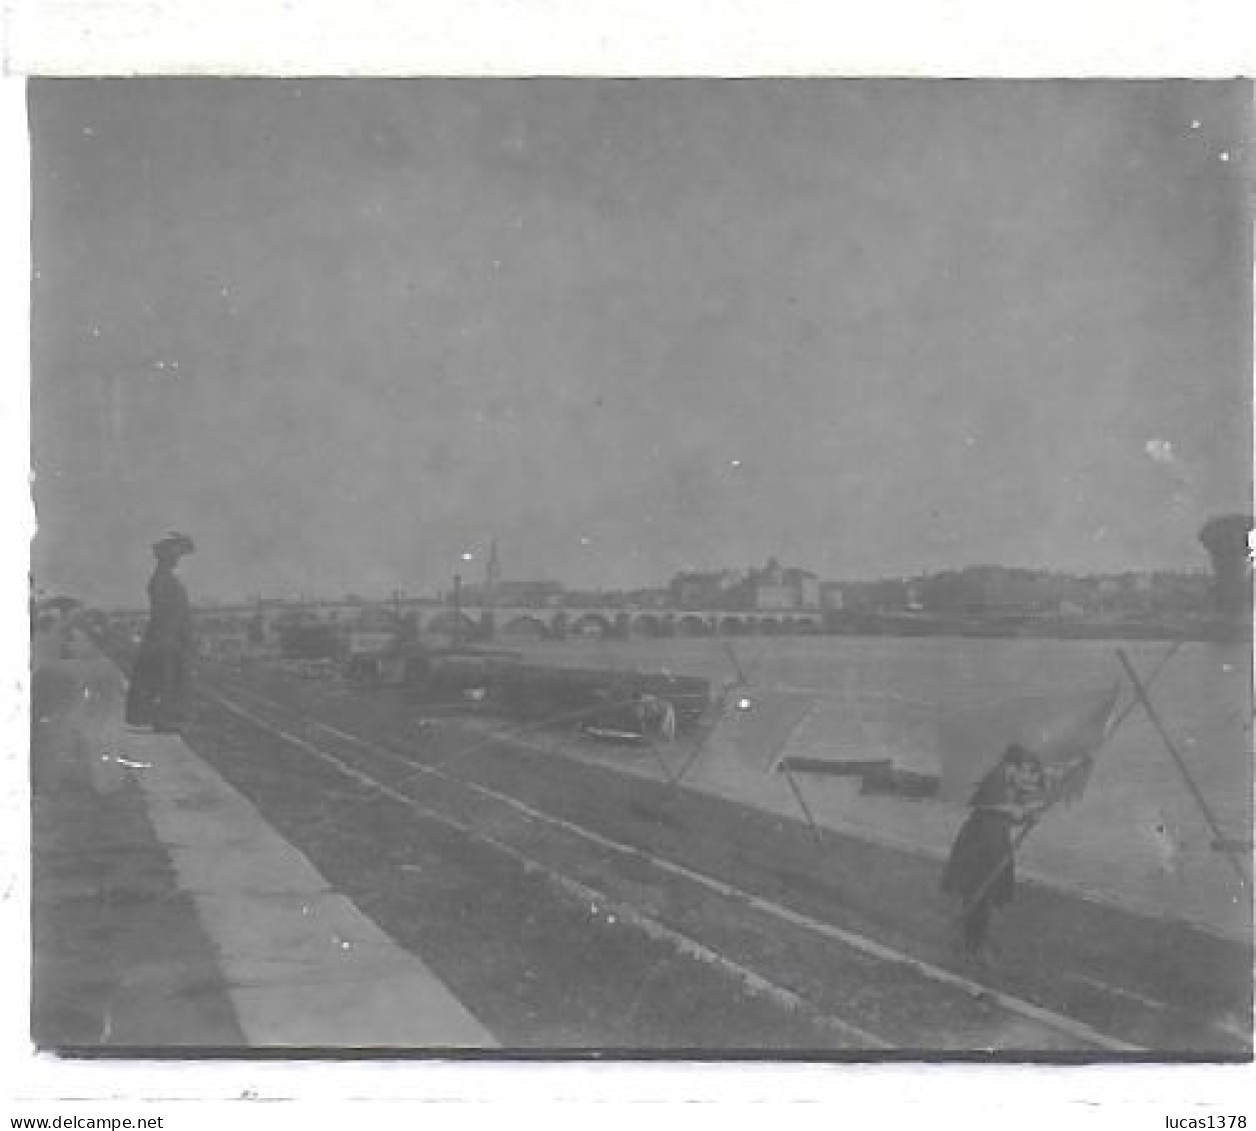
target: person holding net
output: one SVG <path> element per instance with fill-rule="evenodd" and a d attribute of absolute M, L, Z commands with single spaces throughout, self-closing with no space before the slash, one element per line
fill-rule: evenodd
<path fill-rule="evenodd" d="M 966 954 L 975 958 L 983 954 L 992 911 L 1011 902 L 1015 888 L 1013 830 L 1033 823 L 1049 804 L 1048 785 L 1041 758 L 1018 744 L 1010 745 L 997 765 L 983 777 L 970 799 L 970 812 L 953 845 L 941 879 L 942 890 L 959 898 L 961 905 L 959 919 L 962 945 Z"/>

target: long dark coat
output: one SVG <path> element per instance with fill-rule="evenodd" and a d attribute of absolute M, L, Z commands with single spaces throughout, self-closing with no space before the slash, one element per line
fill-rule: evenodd
<path fill-rule="evenodd" d="M 159 563 L 148 584 L 150 618 L 134 664 L 126 705 L 126 722 L 136 726 L 152 725 L 157 730 L 174 730 L 185 718 L 193 645 L 190 605 L 186 590 L 170 565 Z"/>
<path fill-rule="evenodd" d="M 1001 766 L 986 776 L 977 788 L 970 803 L 972 810 L 956 838 L 942 876 L 941 886 L 944 891 L 957 895 L 967 904 L 977 899 L 991 906 L 1002 906 L 1012 899 L 1015 881 L 1012 842 L 1013 818 L 993 807 L 1018 801 Z"/>

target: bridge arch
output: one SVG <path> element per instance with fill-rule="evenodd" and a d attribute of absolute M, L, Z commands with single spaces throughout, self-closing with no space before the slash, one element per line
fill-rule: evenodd
<path fill-rule="evenodd" d="M 760 634 L 769 635 L 778 634 L 781 630 L 781 621 L 774 617 L 765 617 L 759 619 L 757 623 L 757 630 Z"/>
<path fill-rule="evenodd" d="M 676 622 L 676 630 L 678 635 L 692 637 L 710 635 L 712 630 L 709 622 L 704 618 L 696 614 L 688 614 L 679 616 Z"/>
<path fill-rule="evenodd" d="M 723 635 L 744 635 L 753 630 L 751 622 L 737 616 L 725 616 L 719 620 L 719 632 Z"/>
<path fill-rule="evenodd" d="M 460 611 L 446 610 L 435 614 L 427 624 L 426 630 L 432 633 L 452 635 L 457 635 L 465 638 L 476 630 L 476 624 L 467 614 Z"/>
<path fill-rule="evenodd" d="M 550 628 L 542 618 L 528 614 L 515 617 L 501 627 L 501 634 L 506 637 L 538 640 L 550 638 L 552 634 Z"/>
<path fill-rule="evenodd" d="M 664 617 L 653 613 L 641 613 L 633 617 L 630 627 L 632 632 L 644 637 L 656 638 L 667 635 L 668 626 Z"/>
<path fill-rule="evenodd" d="M 606 638 L 612 635 L 614 628 L 612 622 L 605 617 L 597 613 L 585 613 L 574 620 L 570 625 L 568 630 L 571 635 Z"/>
<path fill-rule="evenodd" d="M 392 631 L 401 627 L 402 618 L 396 610 L 380 605 L 367 605 L 350 613 L 346 616 L 342 616 L 340 610 L 332 609 L 326 610 L 324 614 L 325 619 L 331 622 L 346 622 L 351 628 L 362 631 Z"/>

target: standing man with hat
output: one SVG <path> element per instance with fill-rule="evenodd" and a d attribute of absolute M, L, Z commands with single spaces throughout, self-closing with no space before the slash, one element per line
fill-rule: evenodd
<path fill-rule="evenodd" d="M 179 559 L 195 550 L 192 538 L 173 531 L 152 546 L 156 566 L 148 584 L 150 616 L 135 662 L 126 704 L 126 724 L 135 727 L 151 726 L 156 733 L 177 733 L 183 721 L 186 708 L 193 646 L 192 622 L 188 594 L 176 571 Z"/>

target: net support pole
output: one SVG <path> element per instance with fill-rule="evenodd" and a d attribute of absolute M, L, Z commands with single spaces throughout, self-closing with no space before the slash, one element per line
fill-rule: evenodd
<path fill-rule="evenodd" d="M 1144 680 L 1143 685 L 1145 691 L 1150 692 L 1151 688 L 1163 669 L 1177 652 L 1181 645 L 1181 641 L 1175 641 L 1161 658 Z M 1139 700 L 1136 693 L 1135 698 L 1128 703 L 1109 726 L 1104 738 L 1105 744 L 1139 705 Z"/>
<path fill-rule="evenodd" d="M 1226 844 L 1226 840 L 1206 799 L 1199 788 L 1184 759 L 1161 721 L 1128 657 L 1123 649 L 1117 649 L 1117 656 L 1131 681 L 1136 695 L 1176 765 L 1187 787 L 1200 809 L 1213 835 L 1215 841 L 1223 845 L 1222 850 L 1243 886 L 1250 887 L 1251 880 L 1237 857 Z"/>
<path fill-rule="evenodd" d="M 811 811 L 795 778 L 787 763 L 781 762 L 780 768 L 793 795 L 809 826 L 819 848 L 824 850 L 825 846 L 823 834 Z"/>
<path fill-rule="evenodd" d="M 670 787 L 673 779 L 671 772 L 657 744 L 647 736 L 646 740 L 650 750 L 659 767 L 664 780 Z"/>
<path fill-rule="evenodd" d="M 736 673 L 740 685 L 745 686 L 749 686 L 749 679 L 748 675 L 742 666 L 736 653 L 731 644 L 726 640 L 722 640 L 722 646 Z"/>
<path fill-rule="evenodd" d="M 692 749 L 686 757 L 676 774 L 672 776 L 669 785 L 669 790 L 675 791 L 700 757 L 704 753 L 711 738 L 723 715 L 722 706 L 705 731 L 696 740 Z"/>

